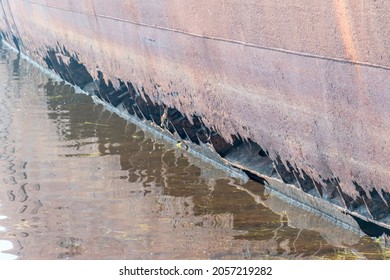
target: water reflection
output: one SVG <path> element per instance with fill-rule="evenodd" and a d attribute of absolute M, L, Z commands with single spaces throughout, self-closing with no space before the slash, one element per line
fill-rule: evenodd
<path fill-rule="evenodd" d="M 323 218 L 287 204 L 261 185 L 251 182 L 244 184 L 230 178 L 223 172 L 187 154 L 173 145 L 164 142 L 92 102 L 90 97 L 74 93 L 71 87 L 63 83 L 53 81 L 13 54 L 2 51 L 0 65 L 0 135 L 1 139 L 0 172 L 1 177 L 0 212 L 8 217 L 1 222 L 0 238 L 12 245 L 7 251 L 23 259 L 263 259 L 270 258 L 293 259 L 339 258 L 356 259 L 377 259 L 388 258 L 388 253 L 380 244 L 369 238 L 335 227 Z"/>
<path fill-rule="evenodd" d="M 17 258 L 17 256 L 8 253 L 6 252 L 12 249 L 13 249 L 13 245 L 11 241 L 5 240 L 1 240 L 0 238 L 0 260 L 13 260 Z M 0 226 L 0 233 L 5 232 L 6 230 L 4 227 Z M 8 217 L 2 216 L 0 214 L 0 222 Z"/>

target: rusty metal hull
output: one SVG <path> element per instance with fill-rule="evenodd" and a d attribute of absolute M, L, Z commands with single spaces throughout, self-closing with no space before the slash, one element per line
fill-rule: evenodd
<path fill-rule="evenodd" d="M 341 218 L 345 213 L 376 224 L 386 229 L 390 229 L 390 172 L 389 168 L 390 156 L 390 53 L 388 49 L 390 42 L 390 2 L 384 0 L 355 2 L 350 0 L 318 1 L 299 0 L 295 1 L 204 1 L 131 1 L 117 0 L 109 2 L 102 0 L 75 1 L 45 0 L 0 0 L 0 28 L 3 39 L 40 64 L 54 71 L 67 81 L 95 94 L 103 100 L 132 114 L 152 122 L 187 141 L 212 146 L 225 161 L 244 170 L 275 187 L 284 182 L 283 193 L 305 201 L 314 200 L 311 206 L 315 208 L 318 201 L 332 205 Z M 333 216 L 338 214 L 319 208 Z"/>

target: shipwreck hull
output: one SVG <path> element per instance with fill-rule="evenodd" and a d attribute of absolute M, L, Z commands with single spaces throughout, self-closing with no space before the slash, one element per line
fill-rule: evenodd
<path fill-rule="evenodd" d="M 390 2 L 384 0 L 355 2 L 346 0 L 322 1 L 195 1 L 109 1 L 97 0 L 79 1 L 40 0 L 0 0 L 0 31 L 4 40 L 41 65 L 54 71 L 65 80 L 97 96 L 105 102 L 130 114 L 153 123 L 189 143 L 212 148 L 225 163 L 239 168 L 288 197 L 356 228 L 365 220 L 380 227 L 373 235 L 390 230 L 390 172 L 388 168 L 390 160 L 390 54 L 387 47 L 390 43 Z"/>

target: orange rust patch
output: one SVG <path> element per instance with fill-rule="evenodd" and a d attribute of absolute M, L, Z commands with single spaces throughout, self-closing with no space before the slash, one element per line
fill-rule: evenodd
<path fill-rule="evenodd" d="M 333 0 L 336 17 L 338 26 L 344 45 L 346 56 L 350 59 L 354 61 L 358 61 L 358 56 L 355 44 L 352 33 L 352 29 L 353 27 L 351 23 L 352 22 L 348 13 L 348 9 L 347 5 L 346 0 Z"/>

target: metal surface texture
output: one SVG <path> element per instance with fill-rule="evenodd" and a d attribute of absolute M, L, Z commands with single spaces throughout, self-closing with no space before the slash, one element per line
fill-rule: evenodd
<path fill-rule="evenodd" d="M 388 50 L 390 43 L 390 2 L 385 0 L 281 1 L 235 1 L 178 0 L 162 1 L 87 0 L 83 1 L 37 0 L 0 0 L 0 28 L 3 38 L 35 61 L 54 70 L 70 82 L 82 88 L 90 87 L 95 81 L 117 90 L 115 94 L 120 96 L 133 91 L 140 94 L 148 104 L 158 108 L 174 108 L 192 124 L 199 118 L 204 125 L 234 147 L 236 139 L 243 139 L 260 146 L 284 182 L 302 187 L 309 181 L 318 191 L 317 196 L 370 220 L 374 220 L 388 227 L 389 204 L 390 116 L 390 54 Z M 338 194 L 323 195 L 330 185 Z M 332 200 L 336 195 L 342 198 L 338 204 Z M 158 117 L 162 125 L 165 114 L 161 113 Z M 258 154 L 246 154 L 255 159 Z M 296 178 L 287 181 L 288 174 Z M 366 210 L 357 210 L 362 204 Z M 120 92 L 124 84 L 127 91 Z"/>

